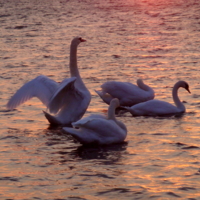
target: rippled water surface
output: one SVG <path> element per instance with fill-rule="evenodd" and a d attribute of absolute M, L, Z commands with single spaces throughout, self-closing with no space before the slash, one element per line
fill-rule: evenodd
<path fill-rule="evenodd" d="M 0 147 L 0 199 L 14 199 L 18 200 L 31 199 L 89 199 L 93 200 L 102 199 L 200 199 L 200 83 L 200 2 L 196 0 L 92 0 L 59 0 L 44 1 L 12 0 L 0 0 L 0 65 L 1 71 L 0 80 L 0 120 L 1 124 Z M 69 76 L 69 47 L 72 37 L 79 35 L 88 41 L 80 45 L 78 49 L 78 63 L 82 77 L 92 95 L 92 100 L 85 116 L 94 113 L 106 113 L 107 107 L 93 90 L 99 88 L 101 84 L 108 80 L 128 81 L 134 83 L 140 77 L 156 91 L 156 98 L 173 103 L 171 92 L 174 83 L 180 80 L 186 80 L 190 84 L 191 95 L 185 89 L 179 89 L 179 95 L 186 107 L 186 113 L 179 117 L 160 118 L 144 117 L 133 117 L 127 112 L 116 117 L 127 125 L 128 133 L 125 143 L 121 144 L 101 147 L 83 147 L 70 136 L 63 134 L 60 128 L 50 129 L 49 125 L 42 112 L 46 108 L 39 100 L 35 99 L 30 100 L 13 111 L 7 111 L 5 105 L 14 92 L 26 82 L 41 74 L 47 75 L 58 82 Z"/>

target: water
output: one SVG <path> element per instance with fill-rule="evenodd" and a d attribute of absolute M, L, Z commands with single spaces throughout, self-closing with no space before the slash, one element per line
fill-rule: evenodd
<path fill-rule="evenodd" d="M 56 1 L 0 0 L 0 22 L 1 26 L 0 43 L 1 48 L 0 55 L 1 80 L 0 85 L 0 119 L 1 123 L 0 148 L 0 199 L 53 199 L 167 199 L 200 199 L 200 124 L 200 87 L 199 82 L 200 66 L 200 2 L 196 0 L 113 0 Z M 191 94 L 183 89 L 179 89 L 179 95 L 186 107 L 186 113 L 180 117 L 160 118 L 133 117 L 127 113 L 116 117 L 125 123 L 128 129 L 128 133 L 125 143 L 103 147 L 83 147 L 70 136 L 63 134 L 60 128 L 50 130 L 49 125 L 42 112 L 45 108 L 39 100 L 33 99 L 22 105 L 13 111 L 7 111 L 5 105 L 14 92 L 26 82 L 41 74 L 47 75 L 58 82 L 69 76 L 68 64 L 69 60 L 69 47 L 71 39 L 77 35 L 82 37 L 88 41 L 80 45 L 78 51 L 78 63 L 82 77 L 92 95 L 92 100 L 85 116 L 94 113 L 103 113 L 107 112 L 107 107 L 94 91 L 103 83 L 108 80 L 128 81 L 135 83 L 138 78 L 142 78 L 146 83 L 153 87 L 156 93 L 156 98 L 173 103 L 171 93 L 174 83 L 181 79 L 189 82 Z"/>

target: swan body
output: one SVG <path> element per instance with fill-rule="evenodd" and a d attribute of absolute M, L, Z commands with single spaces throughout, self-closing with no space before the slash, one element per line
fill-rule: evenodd
<path fill-rule="evenodd" d="M 171 115 L 185 112 L 185 107 L 183 103 L 180 100 L 177 93 L 178 93 L 178 90 L 180 87 L 185 88 L 190 94 L 189 86 L 187 82 L 183 81 L 178 81 L 174 86 L 172 92 L 173 99 L 176 106 L 173 105 L 167 102 L 154 99 L 155 100 L 148 100 L 150 101 L 140 103 L 135 105 L 131 107 L 124 107 L 134 116 L 156 116 Z"/>
<path fill-rule="evenodd" d="M 12 110 L 33 97 L 37 97 L 46 106 L 50 113 L 52 113 L 55 115 L 52 115 L 47 112 L 43 111 L 45 116 L 50 123 L 50 124 L 61 125 L 71 125 L 71 123 L 80 119 L 84 114 L 90 102 L 91 98 L 90 92 L 88 90 L 82 80 L 77 66 L 77 48 L 80 43 L 86 41 L 79 37 L 77 37 L 72 40 L 70 48 L 70 63 L 69 65 L 71 78 L 64 79 L 60 84 L 54 81 L 43 75 L 41 75 L 30 81 L 21 87 L 12 97 L 7 104 L 7 108 Z"/>
<path fill-rule="evenodd" d="M 143 102 L 150 100 L 154 98 L 154 90 L 143 82 L 141 79 L 138 79 L 137 81 L 137 85 L 131 84 L 133 83 L 125 82 L 110 81 L 103 83 L 105 84 L 101 85 L 102 90 L 100 91 L 96 91 L 96 92 L 102 99 L 105 103 L 109 104 L 112 99 L 114 98 L 118 98 L 120 102 L 120 106 L 130 106 Z"/>
<path fill-rule="evenodd" d="M 120 107 L 119 100 L 117 99 L 113 99 L 110 104 L 109 108 L 108 109 L 108 115 L 107 117 L 100 115 L 92 115 L 88 117 L 82 119 L 76 122 L 72 123 L 73 127 L 74 128 L 65 127 L 63 128 L 64 132 L 69 133 L 81 143 L 84 144 L 91 144 L 106 145 L 110 144 L 123 142 L 125 139 L 127 134 L 127 130 L 125 125 L 121 122 L 115 119 L 115 110 L 119 105 Z"/>

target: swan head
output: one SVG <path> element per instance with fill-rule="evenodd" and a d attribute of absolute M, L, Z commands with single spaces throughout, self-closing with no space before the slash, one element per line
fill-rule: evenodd
<path fill-rule="evenodd" d="M 179 87 L 183 87 L 184 88 L 190 93 L 191 93 L 189 89 L 189 84 L 187 82 L 183 81 L 180 81 L 176 83 L 179 84 Z"/>
<path fill-rule="evenodd" d="M 191 93 L 189 89 L 189 84 L 185 82 L 185 87 L 184 88 L 190 93 Z"/>
<path fill-rule="evenodd" d="M 111 120 L 109 119 L 116 121 L 115 116 L 115 109 L 120 106 L 120 103 L 118 99 L 117 98 L 113 98 L 115 99 L 112 99 L 108 108 L 108 120 Z"/>
<path fill-rule="evenodd" d="M 137 79 L 137 85 L 139 86 L 144 84 L 142 79 Z"/>
<path fill-rule="evenodd" d="M 111 106 L 111 104 L 114 105 L 115 108 L 119 107 L 120 105 L 119 99 L 115 98 L 111 100 L 110 104 Z"/>
<path fill-rule="evenodd" d="M 72 40 L 71 44 L 77 46 L 82 42 L 85 42 L 86 40 L 80 37 L 76 37 Z"/>

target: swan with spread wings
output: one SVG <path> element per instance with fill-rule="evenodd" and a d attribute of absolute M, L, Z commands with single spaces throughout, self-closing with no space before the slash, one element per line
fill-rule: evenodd
<path fill-rule="evenodd" d="M 76 37 L 71 41 L 70 52 L 70 61 L 69 65 L 71 77 L 63 80 L 60 84 L 51 79 L 43 75 L 39 76 L 25 84 L 14 94 L 7 104 L 7 108 L 11 110 L 14 109 L 25 102 L 34 97 L 36 97 L 41 100 L 42 103 L 46 106 L 50 113 L 53 113 L 54 115 L 49 114 L 48 112 L 44 111 L 44 114 L 50 124 L 59 125 L 71 125 L 71 123 L 76 121 L 80 119 L 84 114 L 90 102 L 91 98 L 90 92 L 86 87 L 79 73 L 77 65 L 77 48 L 80 43 L 87 41 L 80 37 Z"/>

